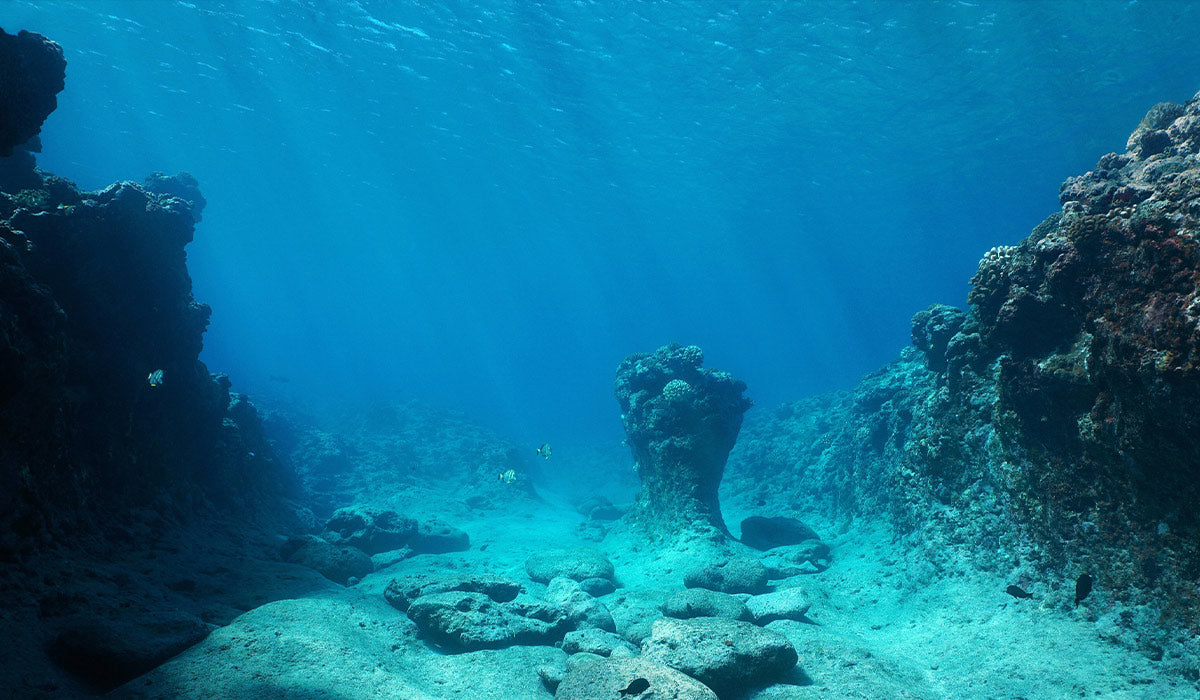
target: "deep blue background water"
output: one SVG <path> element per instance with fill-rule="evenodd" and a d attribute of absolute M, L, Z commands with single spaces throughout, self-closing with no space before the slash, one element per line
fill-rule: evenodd
<path fill-rule="evenodd" d="M 702 345 L 710 364 L 744 378 L 760 407 L 851 384 L 907 345 L 910 315 L 934 301 L 963 305 L 969 279 L 987 247 L 1016 242 L 1057 206 L 1057 186 L 1123 143 L 1144 112 L 1158 100 L 1184 101 L 1200 88 L 1200 5 L 1181 2 L 549 2 L 4 2 L 0 27 L 42 32 L 62 44 L 69 62 L 66 89 L 43 131 L 42 166 L 93 188 L 160 170 L 193 172 L 210 202 L 188 253 L 197 298 L 215 307 L 203 360 L 250 393 L 286 393 L 312 405 L 372 398 L 415 398 L 465 411 L 531 444 L 613 439 L 621 434 L 610 383 L 622 357 L 672 341 Z"/>

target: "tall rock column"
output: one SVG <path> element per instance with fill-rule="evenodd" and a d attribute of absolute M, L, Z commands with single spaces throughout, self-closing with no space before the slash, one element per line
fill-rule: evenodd
<path fill-rule="evenodd" d="M 615 394 L 621 408 L 621 417 L 642 486 L 630 517 L 653 537 L 674 537 L 687 531 L 727 535 L 718 500 L 718 489 L 729 453 L 736 441 L 745 412 L 753 403 L 743 395 L 746 385 L 725 372 L 702 368 L 703 354 L 699 347 L 670 344 L 651 354 L 631 354 L 621 363 L 616 376 Z"/>

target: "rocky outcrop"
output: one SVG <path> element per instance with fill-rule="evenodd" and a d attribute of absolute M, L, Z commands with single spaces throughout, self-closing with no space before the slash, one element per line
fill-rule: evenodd
<path fill-rule="evenodd" d="M 702 368 L 703 354 L 699 347 L 671 344 L 651 354 L 634 354 L 626 358 L 618 368 L 615 394 L 621 409 L 621 418 L 642 486 L 630 517 L 653 537 L 677 537 L 680 533 L 709 532 L 720 537 L 729 535 L 719 505 L 718 491 L 728 454 L 734 445 L 750 400 L 743 396 L 746 385 L 725 372 Z"/>
<path fill-rule="evenodd" d="M 37 133 L 64 86 L 62 50 L 54 43 L 25 31 L 14 37 L 0 32 L 0 155 L 0 187 L 0 589 L 6 590 L 3 635 L 20 654 L 0 671 L 0 684 L 19 697 L 105 691 L 147 670 L 208 634 L 210 620 L 225 621 L 248 606 L 310 588 L 315 577 L 279 561 L 276 536 L 297 533 L 303 526 L 292 503 L 295 481 L 264 438 L 260 416 L 246 397 L 232 393 L 229 378 L 211 374 L 198 359 L 211 309 L 193 299 L 185 252 L 204 201 L 192 177 L 153 175 L 144 186 L 125 181 L 92 193 L 36 168 Z M 69 575 L 50 575 L 61 562 L 71 562 Z M 238 585 L 248 580 L 266 583 L 260 591 Z M 152 557 L 153 567 L 141 567 L 130 560 Z M 207 584 L 219 572 L 222 585 Z"/>
<path fill-rule="evenodd" d="M 12 156 L 15 146 L 25 143 L 37 136 L 45 119 L 57 106 L 56 95 L 64 89 L 66 64 L 62 49 L 58 44 L 38 34 L 22 30 L 15 35 L 9 35 L 0 28 L 0 97 L 0 157 Z"/>
<path fill-rule="evenodd" d="M 751 503 L 787 492 L 796 511 L 820 511 L 839 519 L 872 514 L 887 515 L 904 541 L 922 549 L 928 572 L 960 565 L 964 559 L 1017 580 L 1044 581 L 1051 604 L 1074 610 L 1073 581 L 1083 573 L 1094 577 L 1095 589 L 1079 608 L 1094 606 L 1106 627 L 1153 658 L 1189 658 L 1197 647 L 1186 631 L 1200 622 L 1200 603 L 1193 585 L 1200 573 L 1200 470 L 1200 241 L 1200 96 L 1185 104 L 1156 104 L 1129 139 L 1125 153 L 1105 154 L 1093 170 L 1068 180 L 1059 191 L 1062 207 L 1016 246 L 998 246 L 985 254 L 973 279 L 966 312 L 937 304 L 913 317 L 913 349 L 851 390 L 785 406 L 768 420 L 747 427 L 729 477 Z"/>

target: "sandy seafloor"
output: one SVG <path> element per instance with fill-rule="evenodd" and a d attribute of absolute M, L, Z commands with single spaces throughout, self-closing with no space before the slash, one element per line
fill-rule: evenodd
<path fill-rule="evenodd" d="M 300 598 L 279 600 L 251 610 L 161 667 L 115 691 L 121 697 L 445 698 L 500 699 L 553 697 L 536 674 L 538 665 L 563 663 L 568 655 L 553 646 L 522 646 L 454 654 L 442 653 L 418 637 L 414 623 L 387 603 L 381 593 L 394 576 L 413 573 L 495 573 L 521 581 L 534 596 L 546 588 L 529 580 L 523 564 L 532 553 L 552 547 L 596 547 L 614 562 L 619 587 L 611 596 L 635 595 L 654 602 L 683 587 L 681 573 L 691 562 L 688 552 L 651 548 L 619 524 L 599 543 L 580 537 L 581 516 L 558 494 L 546 492 L 543 500 L 521 499 L 525 507 L 478 511 L 456 502 L 453 495 L 411 489 L 374 505 L 448 519 L 471 535 L 470 551 L 413 557 L 371 574 L 352 587 L 331 586 Z M 1080 609 L 1047 609 L 1035 599 L 1017 600 L 1004 592 L 1008 582 L 964 568 L 959 574 L 929 577 L 928 569 L 902 555 L 886 526 L 862 520 L 838 527 L 811 517 L 808 521 L 834 549 L 828 570 L 772 583 L 802 587 L 812 603 L 808 624 L 784 620 L 768 627 L 787 636 L 801 657 L 791 681 L 745 696 L 759 700 L 793 698 L 1192 698 L 1191 689 L 1158 673 L 1151 660 L 1102 639 Z M 729 506 L 724 517 L 733 524 L 750 514 Z"/>

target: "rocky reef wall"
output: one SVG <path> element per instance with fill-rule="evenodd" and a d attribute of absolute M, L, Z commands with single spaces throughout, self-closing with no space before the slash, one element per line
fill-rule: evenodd
<path fill-rule="evenodd" d="M 973 279 L 967 312 L 936 304 L 913 318 L 914 349 L 849 391 L 787 405 L 768 418 L 749 421 L 730 463 L 731 489 L 765 502 L 786 493 L 795 509 L 819 512 L 844 522 L 865 515 L 887 516 L 901 539 L 926 551 L 925 570 L 909 573 L 918 579 L 937 576 L 967 559 L 1023 585 L 1048 604 L 1072 608 L 1076 576 L 1093 576 L 1096 590 L 1080 609 L 1108 636 L 1136 647 L 1151 657 L 1187 658 L 1200 622 L 1200 402 L 1200 100 L 1200 95 L 1185 104 L 1156 104 L 1130 138 L 1125 152 L 1104 155 L 1093 170 L 1068 180 L 1059 191 L 1063 210 L 1048 217 L 1021 244 L 988 250 Z"/>
<path fill-rule="evenodd" d="M 231 393 L 228 378 L 212 375 L 198 358 L 211 309 L 193 300 L 185 253 L 204 202 L 192 177 L 153 175 L 141 184 L 122 182 L 96 192 L 80 191 L 72 182 L 37 169 L 28 139 L 36 133 L 63 84 L 62 51 L 56 44 L 31 33 L 0 39 L 0 64 L 14 70 L 3 77 L 11 86 L 0 123 L 21 125 L 4 131 L 1 146 L 13 155 L 0 158 L 0 516 L 7 526 L 0 537 L 0 558 L 8 559 L 30 548 L 119 525 L 136 506 L 150 506 L 161 516 L 185 516 L 209 509 L 256 513 L 293 485 L 262 436 L 257 414 L 245 398 Z"/>

